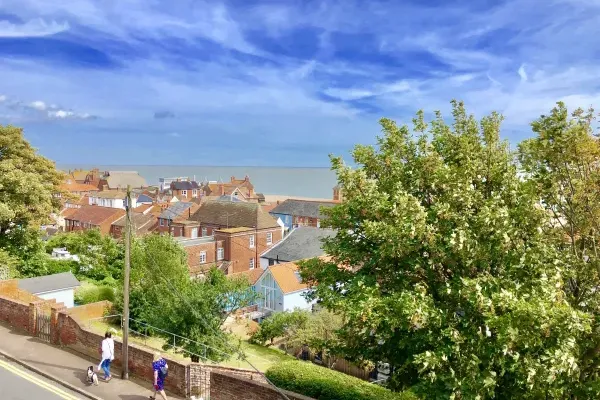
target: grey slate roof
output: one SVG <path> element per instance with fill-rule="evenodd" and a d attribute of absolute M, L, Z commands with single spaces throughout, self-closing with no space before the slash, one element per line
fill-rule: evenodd
<path fill-rule="evenodd" d="M 199 184 L 195 181 L 180 181 L 178 182 L 176 181 L 171 183 L 171 188 L 175 190 L 186 190 L 199 189 Z"/>
<path fill-rule="evenodd" d="M 164 219 L 168 219 L 173 220 L 181 215 L 191 207 L 192 207 L 193 203 L 189 202 L 177 202 L 172 205 L 165 210 L 160 214 L 159 218 Z"/>
<path fill-rule="evenodd" d="M 19 288 L 33 294 L 40 294 L 72 288 L 80 286 L 79 280 L 70 272 L 56 274 L 19 280 L 18 285 Z"/>
<path fill-rule="evenodd" d="M 325 217 L 320 213 L 320 207 L 332 207 L 336 204 L 332 202 L 324 202 L 292 199 L 288 199 L 277 206 L 270 211 L 271 214 L 280 214 L 313 218 L 317 218 L 321 219 Z"/>
<path fill-rule="evenodd" d="M 140 194 L 137 200 L 138 205 L 140 203 L 153 203 L 153 199 L 147 195 L 144 194 Z"/>
<path fill-rule="evenodd" d="M 324 229 L 313 227 L 298 227 L 293 230 L 280 242 L 266 252 L 261 255 L 261 258 L 273 259 L 277 259 L 282 262 L 287 262 L 296 261 L 308 258 L 323 256 L 324 252 L 322 248 L 322 239 L 326 237 L 331 237 L 336 235 L 335 230 L 329 229 Z"/>

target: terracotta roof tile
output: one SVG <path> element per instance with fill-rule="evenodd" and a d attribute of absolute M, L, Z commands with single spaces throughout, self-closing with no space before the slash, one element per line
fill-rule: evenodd
<path fill-rule="evenodd" d="M 262 275 L 264 272 L 264 270 L 260 268 L 256 268 L 254 269 L 245 271 L 231 274 L 227 275 L 228 278 L 234 278 L 242 276 L 247 278 L 249 282 L 250 285 L 254 285 Z"/>
<path fill-rule="evenodd" d="M 120 218 L 125 215 L 125 210 L 121 209 L 112 208 L 96 206 L 83 206 L 77 210 L 77 212 L 70 216 L 68 219 L 81 222 L 82 223 L 88 223 L 95 226 L 100 226 L 103 224 L 111 224 Z M 102 233 L 108 233 L 107 231 Z"/>
<path fill-rule="evenodd" d="M 308 286 L 300 281 L 298 270 L 298 265 L 292 262 L 278 264 L 268 267 L 268 268 L 277 284 L 283 293 L 286 294 L 306 289 Z"/>
<path fill-rule="evenodd" d="M 73 192 L 94 191 L 100 190 L 96 187 L 92 185 L 84 184 L 73 182 L 71 183 L 64 183 L 60 185 L 60 189 L 63 191 Z"/>
<path fill-rule="evenodd" d="M 154 207 L 153 204 L 143 204 L 132 210 L 132 211 L 144 214 L 148 214 L 153 207 Z"/>

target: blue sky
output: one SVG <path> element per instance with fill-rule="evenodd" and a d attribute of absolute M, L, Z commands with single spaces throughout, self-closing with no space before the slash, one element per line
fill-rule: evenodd
<path fill-rule="evenodd" d="M 478 117 L 495 109 L 505 115 L 504 136 L 514 143 L 531 134 L 527 123 L 549 110 L 557 100 L 564 100 L 570 107 L 600 105 L 599 24 L 600 2 L 596 0 L 424 1 L 255 1 L 239 0 L 222 2 L 138 0 L 1 0 L 0 5 L 0 124 L 10 123 L 25 127 L 27 138 L 47 156 L 61 163 L 328 166 L 327 153 L 345 154 L 356 143 L 371 143 L 379 131 L 377 120 L 384 116 L 408 122 L 417 109 L 448 111 L 451 98 L 462 99 Z"/>

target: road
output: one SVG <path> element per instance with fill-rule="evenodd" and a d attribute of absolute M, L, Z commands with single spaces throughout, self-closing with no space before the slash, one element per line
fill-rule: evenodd
<path fill-rule="evenodd" d="M 13 400 L 26 400 L 31 399 L 38 400 L 79 400 L 83 398 L 75 393 L 70 391 L 64 387 L 8 361 L 0 357 L 0 395 L 2 399 Z"/>

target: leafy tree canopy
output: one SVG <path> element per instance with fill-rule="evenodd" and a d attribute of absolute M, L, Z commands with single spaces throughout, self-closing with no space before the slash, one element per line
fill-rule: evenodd
<path fill-rule="evenodd" d="M 462 103 L 453 102 L 453 121 L 448 125 L 439 113 L 427 124 L 421 111 L 414 120 L 414 132 L 387 119 L 380 120 L 384 135 L 378 138 L 378 146 L 356 146 L 352 154 L 358 168 L 350 168 L 339 158 L 332 157 L 332 164 L 344 192 L 345 202 L 324 211 L 328 218 L 326 224 L 338 230 L 337 236 L 325 240 L 324 247 L 332 261 L 312 260 L 302 264 L 302 277 L 315 286 L 312 296 L 320 298 L 324 306 L 344 316 L 346 323 L 339 333 L 344 345 L 345 356 L 351 359 L 389 362 L 394 369 L 390 385 L 397 390 L 412 387 L 427 399 L 542 398 L 563 398 L 593 388 L 581 386 L 579 365 L 582 355 L 579 343 L 592 331 L 590 314 L 573 308 L 564 294 L 569 263 L 544 234 L 548 214 L 535 205 L 537 200 L 517 173 L 517 166 L 507 144 L 499 138 L 502 117 L 495 112 L 479 121 L 467 114 Z"/>
<path fill-rule="evenodd" d="M 12 126 L 0 126 L 0 236 L 7 234 L 12 226 L 24 228 L 30 226 L 36 227 L 48 221 L 51 213 L 56 212 L 60 209 L 60 199 L 53 195 L 59 193 L 64 174 L 56 170 L 54 163 L 38 154 L 34 148 L 25 140 L 22 129 Z"/>

